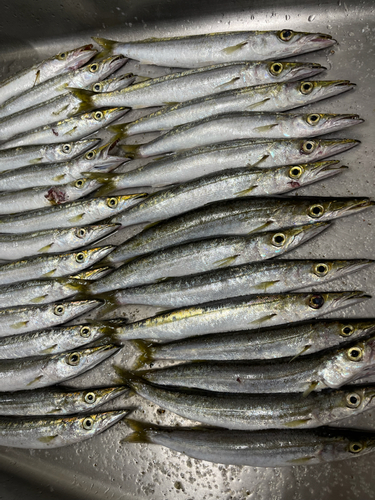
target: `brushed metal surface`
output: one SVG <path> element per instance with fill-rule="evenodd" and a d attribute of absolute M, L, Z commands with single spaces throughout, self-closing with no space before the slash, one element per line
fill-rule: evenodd
<path fill-rule="evenodd" d="M 299 190 L 298 194 L 344 196 L 356 195 L 373 196 L 375 191 L 374 87 L 375 7 L 374 1 L 337 0 L 309 1 L 202 0 L 165 0 L 62 0 L 55 2 L 44 0 L 4 0 L 0 20 L 0 78 L 4 77 L 48 55 L 89 42 L 92 36 L 131 40 L 154 36 L 168 36 L 219 31 L 288 28 L 305 31 L 320 31 L 332 34 L 340 42 L 331 49 L 294 58 L 298 60 L 319 62 L 330 69 L 321 79 L 349 79 L 357 83 L 357 89 L 342 96 L 309 106 L 308 110 L 342 113 L 358 113 L 366 120 L 365 124 L 331 136 L 356 138 L 362 141 L 361 146 L 341 156 L 343 163 L 351 167 L 339 177 Z M 280 469 L 224 466 L 198 461 L 157 446 L 120 444 L 120 440 L 129 432 L 125 424 L 121 423 L 102 435 L 78 445 L 50 451 L 35 451 L 0 448 L 0 497 L 7 500 L 19 498 L 60 498 L 85 499 L 167 499 L 296 500 L 369 499 L 375 497 L 373 473 L 375 454 L 324 466 L 302 466 Z M 374 208 L 352 217 L 339 220 L 330 230 L 287 256 L 298 258 L 358 258 L 374 256 L 375 229 Z M 134 397 L 129 400 L 120 399 L 108 404 L 107 408 L 119 408 L 130 405 L 139 407 L 133 417 L 164 424 L 189 423 L 140 399 Z M 122 354 L 71 383 L 76 386 L 100 385 L 116 381 L 111 363 L 130 363 L 133 356 L 132 348 L 125 346 Z M 362 289 L 375 296 L 375 268 L 371 268 L 328 285 L 325 289 Z M 343 312 L 342 316 L 369 317 L 375 315 L 374 299 Z M 143 307 L 127 307 L 116 313 L 131 320 L 147 316 L 152 309 Z M 169 71 L 129 62 L 124 68 L 124 73 L 133 70 L 141 74 L 154 75 Z M 358 418 L 344 424 L 374 430 L 372 411 Z M 115 237 L 113 241 L 121 241 L 140 229 L 132 228 Z"/>

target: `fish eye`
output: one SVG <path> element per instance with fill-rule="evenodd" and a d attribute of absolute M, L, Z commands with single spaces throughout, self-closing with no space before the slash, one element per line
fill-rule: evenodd
<path fill-rule="evenodd" d="M 298 179 L 302 176 L 303 172 L 303 168 L 300 166 L 294 166 L 290 168 L 289 173 L 289 177 L 293 179 Z"/>
<path fill-rule="evenodd" d="M 273 235 L 272 240 L 272 244 L 277 247 L 281 247 L 285 244 L 286 240 L 286 237 L 284 233 L 277 233 Z"/>
<path fill-rule="evenodd" d="M 271 64 L 271 65 L 269 69 L 272 75 L 277 76 L 281 74 L 283 70 L 283 64 L 279 62 Z"/>
<path fill-rule="evenodd" d="M 314 270 L 313 271 L 317 276 L 322 277 L 327 275 L 329 270 L 328 265 L 324 263 L 319 263 L 314 266 Z"/>
<path fill-rule="evenodd" d="M 363 450 L 363 446 L 362 444 L 358 442 L 353 442 L 355 443 L 350 443 L 349 447 L 349 451 L 352 453 L 358 453 L 362 451 Z"/>
<path fill-rule="evenodd" d="M 319 204 L 315 204 L 315 205 L 310 206 L 308 210 L 308 215 L 313 218 L 320 218 L 324 213 L 324 208 L 323 206 Z"/>
<path fill-rule="evenodd" d="M 352 393 L 346 396 L 346 403 L 349 408 L 358 408 L 361 402 L 361 398 L 359 394 L 356 393 Z"/>
<path fill-rule="evenodd" d="M 108 198 L 107 201 L 107 206 L 110 208 L 114 208 L 118 205 L 118 201 L 117 198 L 113 197 L 112 198 Z"/>
<path fill-rule="evenodd" d="M 351 325 L 347 325 L 343 327 L 342 326 L 341 332 L 341 336 L 351 336 L 354 332 L 354 327 Z"/>
<path fill-rule="evenodd" d="M 68 55 L 64 52 L 59 54 L 56 56 L 59 60 L 65 60 L 67 56 Z"/>
<path fill-rule="evenodd" d="M 97 83 L 93 85 L 93 91 L 97 92 L 101 92 L 103 87 L 101 83 Z"/>
<path fill-rule="evenodd" d="M 55 306 L 54 310 L 54 314 L 58 316 L 62 316 L 63 315 L 65 311 L 65 307 L 62 305 L 59 305 Z"/>
<path fill-rule="evenodd" d="M 86 394 L 84 398 L 85 402 L 89 404 L 93 404 L 96 400 L 96 395 L 92 392 L 90 392 Z"/>
<path fill-rule="evenodd" d="M 101 111 L 97 111 L 93 113 L 93 118 L 98 121 L 102 120 L 104 115 L 103 114 Z"/>
<path fill-rule="evenodd" d="M 78 179 L 75 183 L 74 186 L 78 188 L 80 188 L 84 186 L 85 182 L 86 179 L 80 178 L 82 179 Z"/>
<path fill-rule="evenodd" d="M 76 262 L 80 263 L 84 262 L 85 258 L 85 256 L 84 252 L 80 252 L 76 254 L 75 258 Z"/>
<path fill-rule="evenodd" d="M 308 141 L 304 141 L 302 145 L 302 152 L 308 154 L 309 154 L 315 150 L 317 144 L 313 141 L 309 140 Z"/>
<path fill-rule="evenodd" d="M 86 229 L 82 228 L 77 228 L 75 231 L 75 235 L 79 238 L 84 238 L 84 237 L 86 234 Z"/>
<path fill-rule="evenodd" d="M 363 351 L 361 348 L 357 347 L 353 347 L 349 349 L 348 348 L 347 354 L 348 358 L 353 361 L 359 361 L 362 359 L 363 355 Z"/>
<path fill-rule="evenodd" d="M 290 41 L 293 36 L 293 31 L 291 30 L 281 30 L 278 35 L 281 40 L 284 41 Z"/>
<path fill-rule="evenodd" d="M 82 427 L 86 430 L 91 430 L 93 427 L 94 422 L 92 418 L 88 417 L 82 421 Z"/>
<path fill-rule="evenodd" d="M 312 295 L 309 300 L 309 306 L 314 309 L 320 309 L 324 304 L 324 299 L 321 295 L 315 294 L 317 295 Z"/>
<path fill-rule="evenodd" d="M 314 87 L 314 86 L 313 82 L 302 82 L 300 85 L 300 92 L 305 95 L 310 94 L 312 91 Z"/>
<path fill-rule="evenodd" d="M 316 113 L 312 113 L 314 114 L 311 114 L 306 117 L 306 121 L 311 125 L 313 126 L 317 124 L 320 120 L 320 115 Z"/>
<path fill-rule="evenodd" d="M 80 353 L 76 352 L 69 354 L 67 358 L 67 363 L 70 365 L 75 366 L 79 364 L 81 356 L 80 357 Z"/>
<path fill-rule="evenodd" d="M 62 151 L 65 153 L 70 153 L 72 150 L 72 148 L 71 144 L 67 143 L 62 146 Z"/>
<path fill-rule="evenodd" d="M 82 326 L 80 330 L 80 333 L 81 337 L 87 338 L 90 337 L 91 333 L 91 328 L 88 326 Z"/>
<path fill-rule="evenodd" d="M 89 160 L 93 159 L 96 155 L 96 151 L 94 150 L 92 150 L 88 152 L 85 155 L 85 159 Z"/>
<path fill-rule="evenodd" d="M 97 63 L 94 63 L 89 66 L 89 71 L 93 73 L 94 73 L 98 70 L 99 66 Z"/>

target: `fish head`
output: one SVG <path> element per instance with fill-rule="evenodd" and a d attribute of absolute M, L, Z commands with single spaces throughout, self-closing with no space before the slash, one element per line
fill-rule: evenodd
<path fill-rule="evenodd" d="M 82 250 L 68 254 L 66 254 L 67 263 L 71 268 L 82 269 L 89 267 L 102 259 L 116 248 L 112 245 L 109 245 L 101 247 L 93 248 Z"/>
<path fill-rule="evenodd" d="M 274 33 L 277 43 L 276 50 L 281 52 L 282 50 L 284 56 L 296 54 L 305 53 L 322 49 L 329 47 L 335 44 L 336 42 L 331 35 L 319 33 L 297 32 L 290 29 L 283 29 Z"/>
<path fill-rule="evenodd" d="M 295 189 L 338 174 L 348 167 L 342 166 L 337 166 L 339 162 L 338 160 L 332 160 L 330 161 L 326 161 L 296 165 L 280 169 L 279 171 L 284 180 L 287 184 L 287 188 Z"/>
<path fill-rule="evenodd" d="M 115 196 L 103 198 L 103 202 L 108 210 L 109 211 L 108 216 L 114 215 L 125 210 L 138 203 L 149 194 L 145 193 L 137 193 L 135 194 L 123 195 L 119 196 Z"/>
<path fill-rule="evenodd" d="M 324 140 L 316 138 L 304 139 L 284 140 L 281 145 L 285 148 L 288 156 L 288 163 L 293 164 L 302 164 L 302 163 L 318 161 L 329 156 L 335 155 L 352 148 L 360 144 L 360 141 L 349 139 L 342 139 Z"/>
<path fill-rule="evenodd" d="M 306 104 L 312 102 L 320 100 L 346 92 L 354 88 L 355 84 L 347 80 L 321 81 L 313 81 L 303 80 L 293 84 L 293 90 L 297 98 L 301 99 L 302 102 Z"/>
<path fill-rule="evenodd" d="M 69 51 L 59 53 L 54 57 L 54 61 L 55 65 L 63 66 L 68 71 L 76 70 L 85 64 L 96 54 L 97 54 L 97 50 L 93 48 L 93 45 L 89 44 Z"/>
<path fill-rule="evenodd" d="M 320 339 L 324 337 L 327 341 L 326 347 L 360 339 L 375 332 L 375 320 L 339 319 L 341 320 L 330 320 L 326 321 L 320 325 L 315 334 L 312 335 L 311 342 L 315 342 L 315 335 Z"/>
<path fill-rule="evenodd" d="M 296 130 L 304 133 L 306 137 L 320 135 L 333 132 L 339 130 L 355 125 L 357 125 L 365 121 L 355 114 L 344 114 L 340 115 L 336 114 L 312 113 L 309 114 L 295 115 L 292 119 L 290 114 L 288 119 L 291 119 L 290 126 L 291 137 Z"/>
<path fill-rule="evenodd" d="M 79 167 L 81 168 L 81 172 L 101 171 L 106 172 L 110 171 L 127 161 L 129 161 L 129 159 L 123 157 L 113 156 L 109 154 L 110 150 L 115 147 L 116 141 L 114 142 L 112 141 L 101 146 L 87 151 L 84 155 L 79 158 Z"/>
<path fill-rule="evenodd" d="M 104 184 L 98 180 L 89 178 L 82 177 L 78 179 L 69 183 L 69 186 L 74 193 L 74 199 L 80 198 L 92 192 L 101 187 Z"/>
<path fill-rule="evenodd" d="M 71 277 L 75 279 L 89 280 L 93 281 L 101 278 L 108 274 L 108 273 L 112 271 L 113 270 L 109 267 L 101 267 L 97 268 L 92 268 L 88 270 L 84 270 L 83 272 L 78 273 Z"/>
<path fill-rule="evenodd" d="M 87 139 L 83 140 L 74 142 L 57 144 L 56 146 L 54 145 L 46 151 L 46 159 L 48 159 L 50 163 L 68 161 L 76 156 L 80 155 L 100 142 L 100 139 Z"/>
<path fill-rule="evenodd" d="M 353 260 L 325 260 L 313 261 L 310 268 L 311 281 L 314 283 L 318 283 L 341 278 L 350 273 L 355 272 L 374 263 L 374 261 L 367 259 L 355 259 Z"/>
<path fill-rule="evenodd" d="M 100 126 L 100 128 L 104 127 L 115 120 L 119 119 L 129 111 L 129 108 L 121 107 L 115 107 L 117 108 L 112 108 L 100 110 L 97 110 L 81 115 L 81 119 L 86 121 L 88 124 Z"/>
<path fill-rule="evenodd" d="M 311 310 L 316 311 L 319 316 L 345 307 L 348 307 L 372 297 L 361 291 L 346 291 L 344 292 L 325 292 L 317 293 L 301 294 L 300 300 Z"/>
<path fill-rule="evenodd" d="M 88 226 L 69 228 L 67 236 L 67 240 L 71 242 L 74 247 L 78 246 L 83 247 L 98 240 L 102 239 L 111 234 L 115 232 L 120 226 L 116 224 L 100 224 Z"/>
<path fill-rule="evenodd" d="M 338 390 L 331 394 L 331 403 L 329 411 L 332 421 L 350 417 L 357 414 L 375 407 L 375 386 L 356 386 L 346 389 Z"/>
<path fill-rule="evenodd" d="M 129 414 L 129 410 L 118 410 L 116 411 L 110 411 L 80 416 L 76 416 L 64 419 L 67 423 L 65 427 L 69 427 L 70 434 L 74 436 L 78 441 L 81 440 L 88 439 L 104 431 L 118 422 Z"/>
<path fill-rule="evenodd" d="M 129 393 L 129 388 L 124 386 L 117 386 L 115 387 L 111 387 L 95 389 L 88 390 L 80 393 L 77 403 L 82 410 L 83 411 L 90 411 L 91 409 L 104 404 L 125 393 Z"/>
<path fill-rule="evenodd" d="M 370 431 L 362 430 L 355 430 L 348 428 L 343 428 L 339 429 L 330 427 L 322 427 L 316 431 L 320 434 L 322 441 L 322 447 L 320 451 L 321 461 L 328 462 L 335 460 L 349 459 L 365 455 L 374 451 L 375 447 L 375 433 Z"/>
<path fill-rule="evenodd" d="M 120 55 L 115 55 L 107 58 L 92 62 L 92 63 L 82 68 L 79 73 L 79 84 L 78 82 L 78 78 L 75 79 L 73 86 L 82 88 L 88 86 L 92 82 L 98 81 L 103 79 L 119 69 L 120 67 L 124 65 L 127 60 L 124 56 Z"/>
<path fill-rule="evenodd" d="M 101 92 L 107 92 L 112 92 L 116 90 L 120 90 L 129 86 L 133 84 L 137 77 L 132 73 L 128 73 L 111 79 L 105 82 L 101 82 L 103 84 Z M 100 92 L 98 89 L 93 89 L 95 92 Z"/>
<path fill-rule="evenodd" d="M 265 66 L 258 69 L 265 69 L 264 73 L 265 83 L 273 83 L 297 80 L 310 77 L 318 74 L 325 70 L 326 68 L 317 63 L 304 63 L 277 61 L 268 61 L 270 62 L 261 63 Z"/>
<path fill-rule="evenodd" d="M 66 322 L 89 311 L 102 304 L 102 301 L 98 300 L 79 300 L 73 301 L 49 304 L 47 307 L 46 315 L 48 314 L 54 318 L 59 317 L 61 323 Z"/>
<path fill-rule="evenodd" d="M 374 205 L 374 202 L 367 198 L 321 198 L 319 199 L 311 200 L 305 199 L 300 206 L 295 205 L 295 213 L 299 212 L 300 213 L 305 212 L 307 216 L 307 222 L 314 222 L 331 220 L 357 213 Z"/>

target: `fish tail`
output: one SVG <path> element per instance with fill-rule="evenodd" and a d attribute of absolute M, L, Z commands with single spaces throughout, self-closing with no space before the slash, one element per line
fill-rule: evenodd
<path fill-rule="evenodd" d="M 153 345 L 152 343 L 141 340 L 131 340 L 130 342 L 133 347 L 138 350 L 137 357 L 133 365 L 133 369 L 137 370 L 147 364 L 150 364 L 154 360 Z"/>
<path fill-rule="evenodd" d="M 141 146 L 141 144 L 137 145 L 120 145 L 121 149 L 125 152 L 127 157 L 133 159 L 141 158 L 141 155 L 139 154 L 139 150 Z"/>
<path fill-rule="evenodd" d="M 131 388 L 134 394 L 136 392 L 134 388 L 133 389 L 133 384 L 135 384 L 138 382 L 142 382 L 143 385 L 145 382 L 141 376 L 133 371 L 119 366 L 118 365 L 114 365 L 114 369 L 119 378 L 119 382 Z"/>
<path fill-rule="evenodd" d="M 136 420 L 126 418 L 124 421 L 130 428 L 133 432 L 120 441 L 123 443 L 150 443 L 152 442 L 148 433 L 150 431 L 158 429 L 158 426 L 146 422 L 134 421 Z"/>
<path fill-rule="evenodd" d="M 123 123 L 114 125 L 111 125 L 106 129 L 116 134 L 114 140 L 119 140 L 119 139 L 128 137 L 128 135 L 127 131 L 131 122 L 125 122 L 127 123 Z"/>
<path fill-rule="evenodd" d="M 78 109 L 77 114 L 79 114 L 91 111 L 96 108 L 96 106 L 91 97 L 97 95 L 95 92 L 88 90 L 85 89 L 71 88 L 66 89 L 69 90 L 76 98 L 80 100 L 80 103 Z"/>
<path fill-rule="evenodd" d="M 93 298 L 104 301 L 104 303 L 101 307 L 100 310 L 100 314 L 103 316 L 113 311 L 121 305 L 117 300 L 116 295 L 116 291 L 109 291 L 111 292 L 107 292 L 96 294 L 89 293 L 89 298 Z M 89 284 L 87 290 L 91 291 L 90 290 L 90 286 Z"/>
<path fill-rule="evenodd" d="M 92 38 L 97 44 L 101 46 L 103 50 L 101 52 L 102 57 L 105 57 L 109 55 L 112 55 L 112 52 L 115 46 L 118 45 L 118 42 L 104 38 L 98 37 L 92 37 Z"/>
<path fill-rule="evenodd" d="M 86 290 L 87 285 L 90 283 L 89 280 L 82 279 L 72 276 L 70 277 L 66 277 L 56 278 L 56 281 L 62 285 L 67 287 L 79 294 L 84 293 Z"/>
<path fill-rule="evenodd" d="M 113 178 L 114 176 L 110 174 L 106 173 L 87 172 L 82 174 L 87 178 L 92 179 L 102 184 L 95 192 L 95 196 L 103 196 L 107 194 L 116 190 L 117 184 Z"/>

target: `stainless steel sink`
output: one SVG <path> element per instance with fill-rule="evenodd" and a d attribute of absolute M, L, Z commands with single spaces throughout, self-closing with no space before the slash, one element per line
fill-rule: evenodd
<path fill-rule="evenodd" d="M 90 36 L 132 40 L 153 36 L 169 36 L 219 31 L 292 28 L 296 30 L 328 32 L 340 42 L 330 50 L 299 56 L 300 60 L 320 62 L 330 70 L 323 76 L 329 79 L 350 79 L 358 85 L 351 93 L 310 106 L 311 110 L 328 112 L 359 113 L 367 122 L 335 136 L 361 139 L 363 145 L 342 155 L 343 163 L 351 167 L 340 176 L 300 190 L 298 194 L 344 196 L 357 195 L 373 197 L 375 180 L 375 118 L 374 52 L 375 44 L 375 3 L 371 0 L 274 1 L 234 0 L 188 0 L 158 0 L 62 0 L 54 2 L 43 0 L 3 0 L 0 19 L 0 78 L 4 77 L 51 54 L 90 42 Z M 127 444 L 120 445 L 120 440 L 130 432 L 123 422 L 101 435 L 80 445 L 49 451 L 20 450 L 0 448 L 0 498 L 6 500 L 48 498 L 97 499 L 196 499 L 316 500 L 367 499 L 375 497 L 373 473 L 375 454 L 322 466 L 259 469 L 248 467 L 222 466 L 199 461 L 156 446 Z M 294 252 L 292 257 L 327 258 L 374 257 L 375 211 L 370 210 L 352 217 L 340 220 L 331 229 Z M 114 401 L 107 408 L 139 407 L 133 417 L 169 425 L 189 423 L 136 397 Z M 370 269 L 328 285 L 326 289 L 364 289 L 367 293 L 375 294 L 375 268 Z M 110 361 L 70 385 L 101 385 L 116 381 Z M 346 316 L 369 317 L 375 314 L 375 298 L 342 313 Z M 150 309 L 127 307 L 116 313 L 132 320 L 147 316 Z M 372 411 L 358 418 L 344 424 L 374 430 Z M 155 69 L 128 62 L 123 71 L 139 70 L 144 74 L 156 74 Z M 128 363 L 133 355 L 132 347 L 127 347 L 112 363 Z M 123 231 L 117 241 L 124 239 L 135 231 Z"/>

